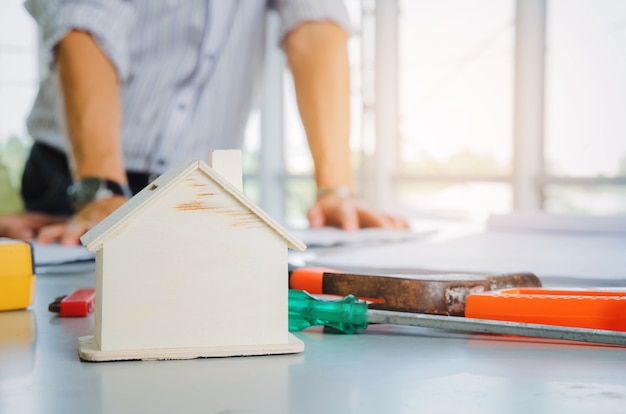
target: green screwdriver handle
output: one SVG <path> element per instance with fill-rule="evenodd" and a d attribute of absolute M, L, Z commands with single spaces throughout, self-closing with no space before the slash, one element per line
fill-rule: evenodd
<path fill-rule="evenodd" d="M 337 300 L 321 300 L 314 297 L 303 291 L 290 289 L 288 298 L 289 316 L 289 331 L 299 331 L 312 326 L 316 326 L 320 325 L 332 327 L 348 334 L 354 333 L 360 329 L 366 329 L 368 324 L 367 319 L 367 302 L 360 300 L 353 295 L 349 295 Z"/>

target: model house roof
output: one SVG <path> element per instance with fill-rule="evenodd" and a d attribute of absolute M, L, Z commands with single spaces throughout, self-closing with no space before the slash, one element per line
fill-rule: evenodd
<path fill-rule="evenodd" d="M 94 252 L 100 249 L 103 242 L 113 234 L 123 231 L 125 224 L 149 205 L 158 201 L 161 195 L 172 189 L 187 176 L 195 171 L 199 171 L 208 177 L 222 189 L 233 197 L 243 206 L 259 218 L 270 229 L 282 237 L 290 248 L 301 251 L 306 250 L 306 245 L 293 236 L 227 180 L 202 160 L 187 160 L 179 163 L 172 167 L 115 211 L 81 237 L 82 244 L 90 251 Z"/>

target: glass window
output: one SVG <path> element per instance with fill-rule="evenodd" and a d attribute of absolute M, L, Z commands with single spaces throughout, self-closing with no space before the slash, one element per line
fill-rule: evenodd
<path fill-rule="evenodd" d="M 577 177 L 626 176 L 626 53 L 626 2 L 619 0 L 549 0 L 548 7 L 546 74 L 546 126 L 545 130 L 546 168 L 550 175 Z"/>
<path fill-rule="evenodd" d="M 617 214 L 623 214 L 626 210 L 626 185 L 547 185 L 545 189 L 546 202 L 545 203 L 545 209 L 550 212 L 562 214 L 594 214 L 598 215 Z"/>
<path fill-rule="evenodd" d="M 487 173 L 501 176 L 510 172 L 512 140 L 512 117 L 514 22 L 514 1 L 476 0 L 469 2 L 463 0 L 427 1 L 402 1 L 400 13 L 400 81 L 399 85 L 400 131 L 400 158 L 402 171 L 408 173 L 442 174 L 466 174 Z"/>
<path fill-rule="evenodd" d="M 22 210 L 22 203 L 18 194 L 21 172 L 31 141 L 27 133 L 25 122 L 37 89 L 38 81 L 38 53 L 36 24 L 24 8 L 22 0 L 4 0 L 0 6 L 0 214 L 16 212 Z"/>
<path fill-rule="evenodd" d="M 399 31 L 399 116 L 398 169 L 401 177 L 417 177 L 423 180 L 452 177 L 462 180 L 499 177 L 505 181 L 511 173 L 513 132 L 513 83 L 515 12 L 515 2 L 495 0 L 448 0 L 442 1 L 406 0 L 400 2 Z M 396 188 L 398 198 L 414 207 L 443 211 L 490 212 L 511 209 L 510 190 L 503 184 L 460 184 L 456 182 L 420 185 L 413 179 Z"/>
<path fill-rule="evenodd" d="M 546 104 L 545 131 L 545 157 L 546 175 L 556 177 L 593 178 L 600 177 L 626 177 L 626 75 L 626 24 L 626 2 L 619 0 L 549 0 L 547 4 Z M 582 212 L 602 214 L 610 212 L 626 212 L 626 202 L 623 185 L 601 186 L 594 184 L 582 186 L 573 181 L 571 186 L 553 185 L 546 189 L 546 210 L 562 212 Z"/>

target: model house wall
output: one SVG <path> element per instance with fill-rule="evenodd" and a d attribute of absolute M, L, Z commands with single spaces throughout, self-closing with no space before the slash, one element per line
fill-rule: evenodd
<path fill-rule="evenodd" d="M 289 247 L 301 250 L 305 246 L 290 235 L 215 171 L 200 160 L 174 167 L 84 236 L 82 240 L 88 249 L 96 251 L 96 310 L 94 340 L 99 351 L 114 351 L 176 348 L 255 347 L 289 342 L 287 302 L 287 256 Z"/>

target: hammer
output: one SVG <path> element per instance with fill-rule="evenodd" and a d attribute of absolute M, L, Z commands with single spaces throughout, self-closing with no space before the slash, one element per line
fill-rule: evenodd
<path fill-rule="evenodd" d="M 358 273 L 349 273 L 322 267 L 295 267 L 290 269 L 289 280 L 289 288 L 306 291 L 311 294 L 323 294 L 343 296 L 351 294 L 370 303 L 369 309 L 387 310 L 400 312 L 421 313 L 455 316 L 464 316 L 467 297 L 471 294 L 507 288 L 524 287 L 542 287 L 539 277 L 531 273 L 493 274 L 473 274 L 467 273 L 431 274 L 373 275 Z"/>

